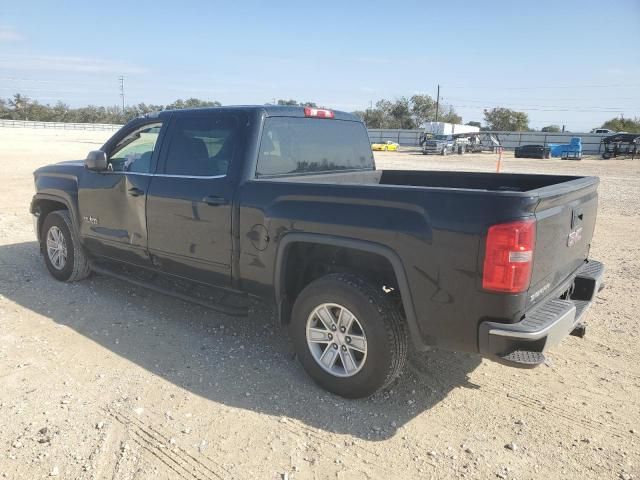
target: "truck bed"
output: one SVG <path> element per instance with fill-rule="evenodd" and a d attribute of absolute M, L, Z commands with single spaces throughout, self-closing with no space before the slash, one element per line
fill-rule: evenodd
<path fill-rule="evenodd" d="M 394 185 L 477 190 L 526 192 L 582 178 L 577 176 L 520 174 L 503 174 L 471 172 L 386 170 L 381 175 L 379 183 L 383 185 Z"/>
<path fill-rule="evenodd" d="M 576 183 L 592 183 L 587 177 L 560 175 L 516 174 L 473 172 L 430 171 L 406 170 L 372 170 L 368 171 L 342 172 L 323 174 L 298 175 L 287 177 L 283 177 L 279 180 L 298 182 L 348 184 L 401 186 L 446 189 L 467 190 L 495 192 L 530 192 L 547 187 L 557 186 L 577 187 Z M 566 186 L 566 182 L 574 182 L 570 186 Z"/>
<path fill-rule="evenodd" d="M 296 231 L 327 234 L 385 245 L 397 252 L 403 265 L 407 265 L 408 284 L 417 288 L 412 296 L 420 317 L 421 336 L 431 344 L 464 351 L 477 343 L 477 330 L 465 329 L 463 325 L 476 324 L 483 319 L 474 316 L 481 310 L 486 318 L 507 323 L 519 322 L 533 306 L 565 293 L 557 291 L 586 262 L 595 225 L 598 177 L 526 174 L 506 174 L 469 172 L 379 170 L 284 176 L 249 182 L 248 189 L 251 193 L 243 197 L 250 208 L 242 209 L 241 218 L 248 229 L 259 221 L 253 217 L 254 208 L 260 208 L 269 220 L 269 231 L 286 232 L 295 224 Z M 529 290 L 517 295 L 506 295 L 483 291 L 481 279 L 485 235 L 490 226 L 523 218 L 535 218 L 537 227 L 532 276 Z M 579 229 L 581 239 L 575 246 L 567 244 L 568 236 Z M 254 257 L 246 258 L 245 268 L 253 270 Z M 243 252 L 251 247 L 240 247 Z"/>

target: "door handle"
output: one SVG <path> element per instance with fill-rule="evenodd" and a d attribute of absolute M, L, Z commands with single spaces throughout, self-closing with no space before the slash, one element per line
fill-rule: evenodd
<path fill-rule="evenodd" d="M 213 206 L 218 206 L 226 204 L 227 202 L 223 197 L 211 195 L 206 197 L 202 200 L 208 205 Z"/>
<path fill-rule="evenodd" d="M 139 196 L 144 194 L 144 190 L 140 189 L 136 187 L 133 187 L 128 190 L 129 194 L 135 197 Z"/>

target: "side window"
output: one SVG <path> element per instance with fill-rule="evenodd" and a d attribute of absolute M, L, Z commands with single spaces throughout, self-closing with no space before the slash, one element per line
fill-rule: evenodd
<path fill-rule="evenodd" d="M 111 171 L 145 173 L 151 173 L 151 161 L 154 150 L 162 124 L 160 123 L 154 123 L 142 127 L 132 132 L 120 141 L 116 146 L 109 158 L 108 167 Z"/>
<path fill-rule="evenodd" d="M 225 175 L 236 151 L 238 143 L 239 122 L 235 114 L 217 114 L 177 118 L 172 129 L 169 146 L 167 150 L 164 173 L 171 175 L 200 176 L 212 176 Z"/>

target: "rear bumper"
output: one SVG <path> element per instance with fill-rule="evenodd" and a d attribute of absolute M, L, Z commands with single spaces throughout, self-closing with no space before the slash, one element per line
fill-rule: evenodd
<path fill-rule="evenodd" d="M 499 362 L 515 366 L 526 366 L 515 364 L 508 359 L 513 352 L 544 352 L 558 343 L 580 325 L 586 312 L 598 293 L 603 287 L 604 264 L 596 261 L 589 261 L 578 270 L 574 279 L 570 297 L 565 299 L 559 298 L 550 299 L 527 313 L 525 317 L 519 322 L 511 324 L 487 321 L 481 323 L 479 327 L 479 350 L 482 355 Z"/>

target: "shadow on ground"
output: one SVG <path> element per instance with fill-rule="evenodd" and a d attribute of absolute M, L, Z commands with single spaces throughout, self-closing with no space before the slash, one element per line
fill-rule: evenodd
<path fill-rule="evenodd" d="M 274 325 L 272 313 L 266 308 L 257 306 L 248 318 L 233 318 L 103 276 L 95 275 L 81 283 L 67 284 L 54 280 L 46 271 L 35 242 L 0 246 L 0 293 L 20 305 L 70 328 L 126 359 L 184 389 L 218 403 L 275 416 L 295 418 L 310 426 L 333 432 L 350 434 L 361 438 L 384 439 L 394 435 L 397 429 L 441 401 L 454 389 L 459 387 L 476 388 L 468 380 L 468 374 L 479 365 L 480 359 L 475 356 L 435 350 L 412 354 L 404 375 L 388 390 L 365 400 L 346 400 L 323 391 L 308 378 L 292 354 L 285 330 Z"/>

